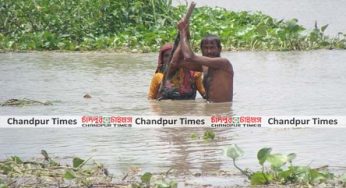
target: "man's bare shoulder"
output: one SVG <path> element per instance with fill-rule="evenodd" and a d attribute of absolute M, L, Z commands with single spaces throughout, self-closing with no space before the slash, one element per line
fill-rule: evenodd
<path fill-rule="evenodd" d="M 220 61 L 225 62 L 223 63 L 231 65 L 231 63 L 228 59 L 223 57 L 219 57 L 220 59 Z"/>
<path fill-rule="evenodd" d="M 217 61 L 218 61 L 220 65 L 223 65 L 219 68 L 222 68 L 224 70 L 228 70 L 232 72 L 233 72 L 233 67 L 231 63 L 227 58 L 221 57 L 217 57 Z"/>

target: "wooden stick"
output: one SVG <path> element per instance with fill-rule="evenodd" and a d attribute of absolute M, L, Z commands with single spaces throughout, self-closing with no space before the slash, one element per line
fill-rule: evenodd
<path fill-rule="evenodd" d="M 189 19 L 191 16 L 194 9 L 196 5 L 196 3 L 195 2 L 191 2 L 190 6 L 189 7 L 188 12 L 186 14 L 184 19 L 186 20 L 190 20 Z"/>
<path fill-rule="evenodd" d="M 175 39 L 175 40 L 171 54 L 169 61 L 170 64 L 174 53 L 175 52 L 177 47 L 178 47 L 180 40 L 180 32 L 178 31 L 177 35 Z M 184 17 L 184 19 L 188 21 L 189 20 L 196 5 L 195 1 L 194 3 L 193 1 L 190 5 L 186 14 Z M 169 70 L 170 65 L 168 68 Z"/>

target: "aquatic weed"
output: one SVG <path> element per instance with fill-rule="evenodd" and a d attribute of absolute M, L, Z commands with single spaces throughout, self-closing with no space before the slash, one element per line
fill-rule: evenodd
<path fill-rule="evenodd" d="M 4 27 L 0 27 L 0 50 L 94 50 L 109 49 L 125 51 L 131 51 L 135 50 L 143 52 L 157 51 L 161 45 L 167 42 L 172 42 L 177 32 L 176 23 L 186 11 L 186 6 L 173 7 L 171 0 L 115 1 L 108 0 L 96 1 L 88 0 L 82 1 L 52 0 L 20 1 L 2 0 L 0 8 L 0 24 Z M 326 36 L 324 32 L 328 26 L 318 27 L 317 23 L 312 31 L 306 29 L 299 24 L 297 19 L 279 20 L 273 18 L 260 12 L 251 13 L 243 11 L 239 12 L 229 11 L 223 8 L 197 7 L 191 19 L 191 29 L 193 49 L 199 51 L 199 42 L 206 34 L 210 33 L 219 35 L 223 44 L 223 49 L 228 50 L 305 50 L 326 48 L 331 49 L 335 48 L 346 49 L 346 36 L 342 33 L 333 38 Z"/>
<path fill-rule="evenodd" d="M 100 184 L 111 184 L 112 177 L 108 174 L 106 169 L 100 164 L 96 162 L 86 164 L 89 160 L 84 160 L 77 157 L 73 158 L 72 167 L 69 164 L 63 165 L 51 158 L 45 150 L 42 150 L 41 153 L 45 159 L 30 160 L 26 161 L 17 156 L 13 156 L 3 161 L 0 161 L 0 174 L 6 179 L 0 181 L 0 185 L 22 186 L 33 187 L 31 186 L 42 187 L 50 187 L 73 186 L 83 187 Z"/>
<path fill-rule="evenodd" d="M 296 157 L 296 153 L 291 153 L 287 155 L 276 153 L 273 154 L 271 148 L 263 148 L 258 151 L 257 156 L 258 161 L 261 166 L 261 171 L 256 171 L 252 172 L 249 170 L 244 170 L 237 166 L 236 161 L 241 157 L 243 153 L 241 149 L 236 145 L 232 145 L 225 150 L 226 155 L 231 158 L 232 158 L 234 166 L 243 174 L 247 176 L 250 181 L 252 185 L 282 184 L 283 185 L 291 184 L 306 185 L 317 185 L 335 179 L 334 174 L 330 173 L 327 168 L 329 166 L 325 166 L 318 168 L 313 168 L 309 166 L 299 166 L 293 165 L 293 161 Z M 269 169 L 264 165 L 269 164 Z"/>

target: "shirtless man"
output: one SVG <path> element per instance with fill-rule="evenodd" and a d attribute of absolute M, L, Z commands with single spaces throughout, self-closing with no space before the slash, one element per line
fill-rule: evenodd
<path fill-rule="evenodd" d="M 220 57 L 221 49 L 222 49 L 221 45 L 220 40 L 217 36 L 210 35 L 201 40 L 201 44 L 202 56 L 195 55 L 191 49 L 187 35 L 188 31 L 188 22 L 184 19 L 178 22 L 178 27 L 180 34 L 180 45 L 185 61 L 184 66 L 196 71 L 203 71 L 202 66 L 207 67 L 207 70 L 204 75 L 204 86 L 206 90 L 206 99 L 211 102 L 231 102 L 233 99 L 233 78 L 234 74 L 232 66 L 228 59 Z"/>

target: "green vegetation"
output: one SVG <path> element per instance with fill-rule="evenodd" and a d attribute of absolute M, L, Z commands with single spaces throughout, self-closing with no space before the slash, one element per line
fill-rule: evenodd
<path fill-rule="evenodd" d="M 204 132 L 203 139 L 207 141 L 214 140 L 215 138 L 215 134 L 213 130 L 207 130 Z"/>
<path fill-rule="evenodd" d="M 105 0 L 96 1 L 90 0 L 78 0 L 74 1 L 62 0 L 40 0 L 30 1 L 8 0 L 0 0 L 0 50 L 95 50 L 108 49 L 126 51 L 140 51 L 144 52 L 155 51 L 164 43 L 173 41 L 177 32 L 175 24 L 186 11 L 186 6 L 173 7 L 170 0 L 117 1 Z M 277 20 L 261 13 L 234 12 L 219 8 L 200 7 L 195 9 L 191 19 L 191 25 L 192 41 L 194 49 L 198 49 L 200 39 L 208 33 L 220 35 L 225 50 L 302 50 L 326 48 L 330 49 L 335 48 L 346 49 L 346 35 L 341 33 L 336 37 L 332 38 L 325 35 L 326 26 L 319 27 L 315 24 L 315 29 L 308 31 L 297 23 L 297 19 L 287 20 Z"/>
<path fill-rule="evenodd" d="M 51 158 L 45 150 L 40 150 L 43 158 L 25 161 L 17 156 L 13 156 L 3 161 L 0 161 L 0 188 L 15 187 L 118 187 L 147 188 L 151 187 L 160 188 L 177 188 L 177 181 L 175 176 L 170 177 L 172 167 L 166 173 L 155 174 L 148 172 L 141 174 L 139 167 L 130 167 L 125 175 L 119 183 L 113 180 L 119 179 L 110 174 L 103 165 L 89 159 L 85 160 L 78 157 L 72 158 L 72 163 L 63 165 L 55 159 Z M 309 166 L 298 166 L 292 164 L 297 155 L 293 153 L 286 155 L 276 153 L 272 153 L 272 148 L 263 148 L 258 151 L 257 156 L 258 161 L 262 169 L 258 171 L 242 170 L 235 162 L 245 153 L 236 145 L 231 145 L 225 151 L 226 156 L 232 158 L 234 166 L 244 175 L 249 179 L 251 185 L 270 185 L 274 187 L 286 186 L 305 187 L 317 186 L 326 187 L 346 187 L 346 174 L 337 176 L 328 171 L 328 166 L 324 166 L 319 168 L 313 168 Z M 228 179 L 233 177 L 224 177 Z"/>
<path fill-rule="evenodd" d="M 88 0 L 83 1 L 79 0 L 74 1 L 62 0 L 46 0 L 24 1 L 0 0 L 0 24 L 4 26 L 0 28 L 1 33 L 0 38 L 0 49 L 27 50 L 91 50 L 111 48 L 114 49 L 156 49 L 161 43 L 159 40 L 169 41 L 175 33 L 167 34 L 167 29 L 160 30 L 168 25 L 173 29 L 174 23 L 171 17 L 172 11 L 171 2 L 162 0 L 158 1 L 149 0 L 139 1 L 122 1 L 102 0 L 98 1 Z"/>
<path fill-rule="evenodd" d="M 204 131 L 204 132 L 203 136 L 200 136 L 196 133 L 192 133 L 191 135 L 191 139 L 193 140 L 202 139 L 207 142 L 211 141 L 215 139 L 215 132 L 212 130 L 208 130 Z"/>
<path fill-rule="evenodd" d="M 73 158 L 72 166 L 68 165 L 62 165 L 50 158 L 45 150 L 42 150 L 41 153 L 45 158 L 40 160 L 39 159 L 31 161 L 23 161 L 19 156 L 12 156 L 4 161 L 0 161 L 0 176 L 3 180 L 0 181 L 0 187 L 19 187 L 70 187 L 68 186 L 77 187 L 85 187 L 94 185 L 106 185 L 110 184 L 112 178 L 108 175 L 108 171 L 100 164 L 96 162 L 87 162 L 90 160 L 85 160 L 78 158 Z"/>
<path fill-rule="evenodd" d="M 285 155 L 278 153 L 273 154 L 271 148 L 263 148 L 258 151 L 257 156 L 259 163 L 262 167 L 260 171 L 251 172 L 248 168 L 244 170 L 237 166 L 235 161 L 239 159 L 244 153 L 237 145 L 232 145 L 226 149 L 225 153 L 228 157 L 232 158 L 234 166 L 243 174 L 248 177 L 252 185 L 267 185 L 271 184 L 276 185 L 294 185 L 311 186 L 318 185 L 322 183 L 330 183 L 335 185 L 336 181 L 341 184 L 346 185 L 345 175 L 338 177 L 328 171 L 327 166 L 325 166 L 318 168 L 312 168 L 309 166 L 299 166 L 293 165 L 293 161 L 296 157 L 296 154 L 292 153 L 287 155 Z M 269 168 L 266 168 L 265 164 L 269 164 Z"/>
<path fill-rule="evenodd" d="M 32 105 L 50 105 L 54 104 L 50 101 L 46 101 L 44 102 L 28 99 L 25 98 L 21 99 L 10 99 L 2 103 L 0 103 L 0 106 L 18 106 L 20 107 Z"/>
<path fill-rule="evenodd" d="M 159 188 L 177 188 L 177 183 L 175 180 L 171 180 L 168 178 L 167 177 L 167 172 L 166 175 L 161 175 L 155 176 L 151 173 L 149 172 L 145 172 L 141 177 L 141 182 L 131 184 L 131 187 L 134 188 L 148 188 L 152 187 Z M 151 186 L 152 185 L 154 186 Z"/>
<path fill-rule="evenodd" d="M 3 161 L 0 161 L 0 188 L 17 187 L 123 187 L 144 188 L 149 187 L 172 188 L 177 187 L 177 182 L 168 178 L 169 170 L 164 175 L 154 175 L 148 172 L 145 173 L 138 178 L 137 178 L 139 170 L 137 168 L 129 169 L 129 171 L 120 183 L 114 183 L 114 178 L 103 165 L 94 161 L 90 163 L 90 157 L 88 160 L 84 160 L 78 157 L 73 158 L 72 163 L 70 164 L 63 165 L 51 158 L 45 150 L 40 150 L 44 158 L 26 161 L 17 156 L 13 156 Z M 129 182 L 125 182 L 126 178 Z"/>

